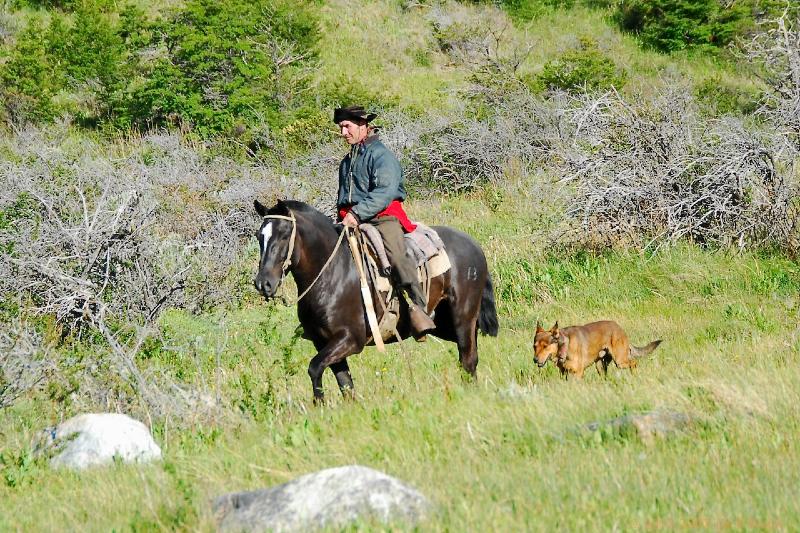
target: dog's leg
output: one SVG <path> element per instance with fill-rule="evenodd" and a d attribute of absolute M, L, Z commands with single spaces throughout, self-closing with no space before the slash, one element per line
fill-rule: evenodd
<path fill-rule="evenodd" d="M 601 360 L 601 364 L 604 377 L 607 377 L 608 373 L 608 368 L 612 360 L 612 358 L 610 354 L 606 353 L 606 354 Z"/>
<path fill-rule="evenodd" d="M 608 372 L 608 367 L 612 359 L 606 350 L 606 353 L 601 358 L 596 361 L 595 367 L 599 375 L 604 378 L 607 378 Z"/>
<path fill-rule="evenodd" d="M 630 346 L 627 339 L 621 339 L 614 343 L 610 354 L 616 366 L 621 369 L 630 369 L 632 373 L 636 366 L 636 360 L 631 357 Z"/>

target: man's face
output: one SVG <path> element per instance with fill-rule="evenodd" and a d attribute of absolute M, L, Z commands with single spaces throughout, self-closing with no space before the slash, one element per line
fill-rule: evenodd
<path fill-rule="evenodd" d="M 356 122 L 348 120 L 344 120 L 339 123 L 340 133 L 350 145 L 353 145 L 363 141 L 367 134 L 367 125 L 366 121 L 358 121 Z"/>

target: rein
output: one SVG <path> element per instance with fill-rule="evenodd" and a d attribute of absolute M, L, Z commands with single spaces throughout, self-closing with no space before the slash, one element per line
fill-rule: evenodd
<path fill-rule="evenodd" d="M 297 232 L 297 222 L 292 212 L 290 210 L 290 216 L 278 215 L 265 215 L 261 219 L 274 219 L 287 220 L 292 222 L 292 229 L 286 258 L 283 263 L 282 268 L 281 283 L 282 283 L 291 264 L 291 258 L 294 250 Z M 344 236 L 347 230 L 344 227 L 337 240 L 335 247 L 325 263 L 313 281 L 294 301 L 286 306 L 294 306 L 311 290 L 332 261 L 336 254 L 340 246 Z"/>

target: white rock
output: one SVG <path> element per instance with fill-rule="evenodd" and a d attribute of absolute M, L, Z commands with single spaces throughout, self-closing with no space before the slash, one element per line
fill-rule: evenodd
<path fill-rule="evenodd" d="M 232 493 L 217 498 L 212 505 L 222 531 L 273 531 L 280 532 L 305 531 L 326 527 L 342 526 L 359 518 L 416 523 L 425 515 L 429 505 L 427 499 L 421 494 L 400 481 L 381 472 L 363 466 L 353 465 L 328 469 L 306 475 L 284 484 L 270 488 L 249 492 Z"/>
<path fill-rule="evenodd" d="M 161 459 L 161 451 L 144 424 L 124 414 L 112 413 L 78 415 L 54 427 L 46 430 L 37 447 L 37 452 L 52 455 L 50 462 L 53 467 L 63 467 L 75 469 L 82 469 L 90 466 L 112 463 L 116 458 L 123 462 L 144 462 Z"/>

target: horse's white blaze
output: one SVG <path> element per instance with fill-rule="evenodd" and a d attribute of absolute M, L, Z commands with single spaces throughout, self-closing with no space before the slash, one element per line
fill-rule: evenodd
<path fill-rule="evenodd" d="M 272 233 L 272 222 L 268 222 L 264 227 L 261 232 L 263 237 L 263 242 L 262 257 L 266 253 L 268 242 L 271 237 Z"/>

